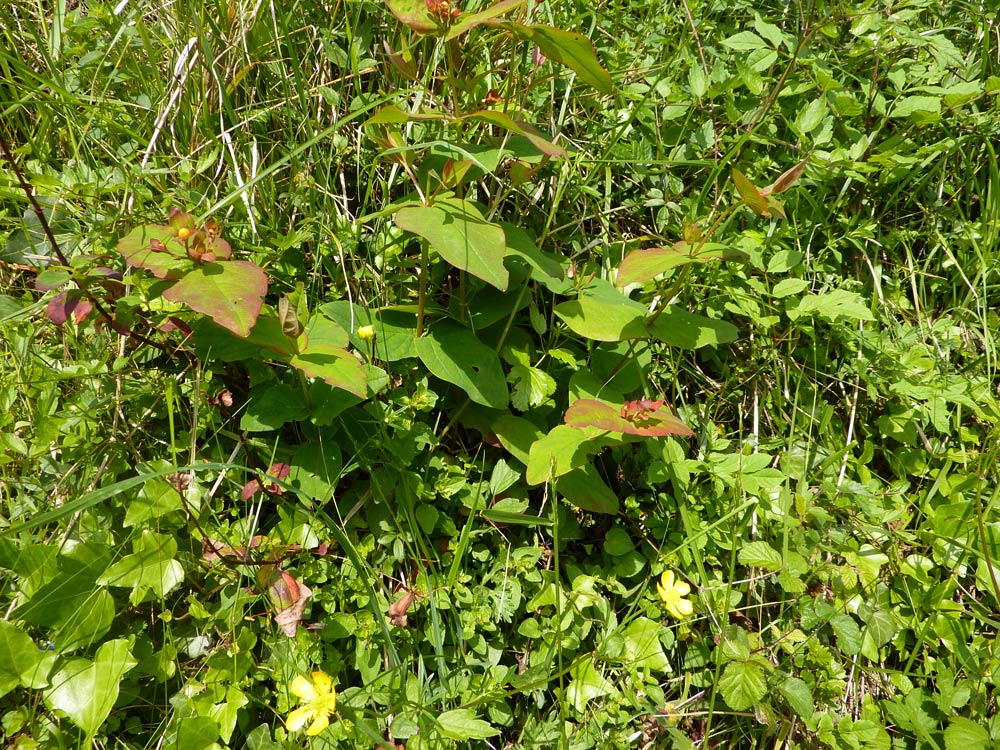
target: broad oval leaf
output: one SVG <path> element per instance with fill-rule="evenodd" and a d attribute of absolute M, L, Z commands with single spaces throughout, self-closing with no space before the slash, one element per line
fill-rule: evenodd
<path fill-rule="evenodd" d="M 748 257 L 743 252 L 718 243 L 708 243 L 700 247 L 696 253 L 692 252 L 693 248 L 686 242 L 680 241 L 669 247 L 642 248 L 631 252 L 625 256 L 617 272 L 615 283 L 617 287 L 621 288 L 634 283 L 644 283 L 674 268 L 693 263 L 703 264 L 714 260 L 731 259 L 742 259 Z"/>
<path fill-rule="evenodd" d="M 401 228 L 426 239 L 434 250 L 449 263 L 482 279 L 503 292 L 507 289 L 509 274 L 503 263 L 506 247 L 504 231 L 500 226 L 488 222 L 473 202 L 455 198 L 438 199 L 432 206 L 408 206 L 396 212 L 395 223 Z"/>
<path fill-rule="evenodd" d="M 672 435 L 693 436 L 693 431 L 689 428 L 664 405 L 646 414 L 640 419 L 633 421 L 622 416 L 622 407 L 613 405 L 603 401 L 592 399 L 578 399 L 567 410 L 564 417 L 565 424 L 578 428 L 591 427 L 604 430 L 627 434 L 651 437 L 660 437 Z"/>
<path fill-rule="evenodd" d="M 620 301 L 583 295 L 577 299 L 561 303 L 555 307 L 554 312 L 575 333 L 589 339 L 612 342 L 649 337 L 645 322 L 646 308 L 621 295 Z"/>
<path fill-rule="evenodd" d="M 196 311 L 207 315 L 219 325 L 242 337 L 248 337 L 260 313 L 268 286 L 265 272 L 257 265 L 244 261 L 209 262 L 197 266 L 176 283 L 164 292 L 163 296 L 169 300 L 182 303 Z"/>
<path fill-rule="evenodd" d="M 0 697 L 5 695 L 20 683 L 23 675 L 29 676 L 37 667 L 43 655 L 30 636 L 8 621 L 0 619 Z"/>
<path fill-rule="evenodd" d="M 727 322 L 695 314 L 670 306 L 659 315 L 649 329 L 650 334 L 655 338 L 683 349 L 695 349 L 710 345 L 718 345 L 734 341 L 738 336 L 738 328 Z"/>
<path fill-rule="evenodd" d="M 402 23 L 414 31 L 421 34 L 431 34 L 438 31 L 441 27 L 427 9 L 424 0 L 385 0 L 386 4 L 394 16 Z"/>
<path fill-rule="evenodd" d="M 480 11 L 471 13 L 464 13 L 457 18 L 445 36 L 445 40 L 450 40 L 465 33 L 476 26 L 498 17 L 525 4 L 526 0 L 501 0 Z"/>
<path fill-rule="evenodd" d="M 290 364 L 310 377 L 320 378 L 331 386 L 342 389 L 362 398 L 367 394 L 367 377 L 360 361 L 346 349 L 334 345 L 321 343 L 315 345 L 311 345 L 290 359 Z"/>
<path fill-rule="evenodd" d="M 117 246 L 120 253 L 131 266 L 143 268 L 153 273 L 159 279 L 180 278 L 194 267 L 194 262 L 188 258 L 183 245 L 178 241 L 169 227 L 158 225 L 144 225 L 135 228 L 119 241 Z M 163 249 L 154 250 L 154 245 Z"/>
<path fill-rule="evenodd" d="M 493 408 L 507 408 L 509 397 L 506 380 L 500 360 L 495 351 L 481 342 L 470 330 L 449 321 L 445 321 L 434 326 L 428 334 L 415 342 L 417 356 L 434 375 L 461 388 L 472 401 Z"/>
<path fill-rule="evenodd" d="M 573 470 L 558 478 L 555 483 L 555 489 L 557 493 L 570 503 L 586 511 L 607 514 L 616 514 L 619 510 L 619 502 L 617 496 L 607 485 L 593 466 L 586 466 Z"/>

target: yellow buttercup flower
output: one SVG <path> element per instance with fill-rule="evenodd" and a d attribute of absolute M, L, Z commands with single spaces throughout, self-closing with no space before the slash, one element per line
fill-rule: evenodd
<path fill-rule="evenodd" d="M 363 341 L 373 341 L 376 336 L 376 332 L 373 326 L 369 325 L 362 325 L 357 330 L 357 336 Z"/>
<path fill-rule="evenodd" d="M 319 735 L 329 724 L 329 717 L 336 709 L 336 692 L 330 677 L 322 671 L 313 671 L 311 681 L 301 674 L 292 681 L 290 689 L 300 700 L 301 706 L 290 713 L 286 720 L 286 728 L 294 733 L 310 722 L 306 734 L 310 736 Z"/>
<path fill-rule="evenodd" d="M 690 587 L 687 582 L 676 580 L 673 570 L 667 570 L 662 575 L 660 581 L 657 585 L 657 591 L 669 614 L 676 619 L 681 620 L 693 614 L 693 605 L 691 601 L 685 598 L 690 592 Z"/>

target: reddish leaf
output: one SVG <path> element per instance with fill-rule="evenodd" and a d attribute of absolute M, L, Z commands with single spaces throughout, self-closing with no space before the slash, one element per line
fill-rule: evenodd
<path fill-rule="evenodd" d="M 267 276 L 260 266 L 244 261 L 206 263 L 193 268 L 163 294 L 166 299 L 182 303 L 212 318 L 217 324 L 243 338 L 248 336 L 259 315 L 267 289 Z"/>
<path fill-rule="evenodd" d="M 658 437 L 672 435 L 691 436 L 695 434 L 660 401 L 647 401 L 647 405 L 657 405 L 656 410 L 646 410 L 641 407 L 642 402 L 628 402 L 620 406 L 593 399 L 579 399 L 570 406 L 565 415 L 564 420 L 567 425 L 579 428 L 591 427 L 612 432 L 650 437 Z M 631 419 L 622 414 L 627 413 Z"/>
<path fill-rule="evenodd" d="M 617 272 L 615 283 L 617 287 L 621 288 L 633 283 L 644 283 L 661 274 L 680 266 L 694 263 L 703 264 L 715 260 L 738 259 L 747 257 L 742 252 L 717 243 L 706 243 L 697 248 L 697 253 L 694 247 L 685 241 L 679 241 L 670 247 L 643 248 L 632 251 L 625 256 Z"/>
<path fill-rule="evenodd" d="M 246 501 L 253 497 L 256 494 L 261 491 L 261 486 L 258 479 L 253 479 L 244 485 L 241 491 L 241 499 Z"/>
<path fill-rule="evenodd" d="M 797 180 L 804 170 L 810 159 L 806 158 L 786 171 L 781 175 L 770 185 L 760 190 L 761 195 L 767 196 L 773 194 L 778 194 L 790 188 Z"/>
<path fill-rule="evenodd" d="M 298 589 L 299 597 L 294 604 L 284 609 L 279 610 L 275 615 L 275 621 L 284 633 L 289 637 L 295 637 L 298 625 L 301 621 L 305 606 L 308 600 L 312 595 L 312 591 L 304 583 L 298 583 Z"/>
<path fill-rule="evenodd" d="M 195 266 L 189 258 L 182 243 L 177 240 L 170 227 L 157 225 L 146 225 L 135 228 L 118 242 L 118 249 L 129 265 L 146 269 L 153 273 L 159 279 L 178 279 Z"/>
<path fill-rule="evenodd" d="M 93 310 L 92 303 L 85 299 L 81 289 L 71 289 L 58 294 L 49 301 L 46 310 L 47 317 L 56 325 L 61 326 L 71 317 L 79 325 Z"/>
<path fill-rule="evenodd" d="M 258 581 L 265 586 L 269 598 L 275 608 L 275 620 L 284 633 L 290 637 L 294 637 L 302 617 L 306 602 L 312 596 L 312 591 L 304 584 L 299 582 L 290 574 L 273 566 L 262 566 L 258 572 Z"/>

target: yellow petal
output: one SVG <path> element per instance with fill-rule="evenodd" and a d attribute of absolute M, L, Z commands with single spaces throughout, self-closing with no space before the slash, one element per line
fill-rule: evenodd
<path fill-rule="evenodd" d="M 691 589 L 689 583 L 682 581 L 678 581 L 674 586 L 674 591 L 680 596 L 686 596 L 690 593 Z"/>
<path fill-rule="evenodd" d="M 328 718 L 326 712 L 319 712 L 315 719 L 305 733 L 310 736 L 316 736 L 327 728 L 329 724 Z"/>
<path fill-rule="evenodd" d="M 303 727 L 306 723 L 312 719 L 315 713 L 314 709 L 308 707 L 304 707 L 295 710 L 290 713 L 286 720 L 286 728 L 292 732 L 297 731 Z"/>
<path fill-rule="evenodd" d="M 290 688 L 293 694 L 294 694 L 303 701 L 310 701 L 315 700 L 318 696 L 316 689 L 313 684 L 306 677 L 299 675 L 292 682 Z"/>
<path fill-rule="evenodd" d="M 315 687 L 317 693 L 322 696 L 328 695 L 332 690 L 332 680 L 326 673 L 319 671 L 312 672 L 313 684 Z"/>

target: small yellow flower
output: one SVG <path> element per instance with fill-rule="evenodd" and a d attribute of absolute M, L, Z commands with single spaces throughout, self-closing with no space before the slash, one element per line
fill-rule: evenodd
<path fill-rule="evenodd" d="M 336 709 L 336 693 L 330 677 L 322 671 L 313 671 L 311 681 L 302 675 L 297 676 L 291 684 L 290 689 L 300 700 L 301 706 L 290 713 L 286 721 L 286 728 L 291 732 L 297 731 L 310 722 L 306 735 L 316 736 L 329 726 L 329 717 Z"/>
<path fill-rule="evenodd" d="M 357 336 L 363 341 L 369 342 L 374 340 L 376 336 L 376 332 L 373 326 L 369 325 L 362 325 L 357 330 Z"/>
<path fill-rule="evenodd" d="M 693 605 L 690 600 L 685 598 L 690 592 L 690 587 L 688 583 L 676 580 L 674 572 L 667 569 L 662 575 L 660 581 L 657 585 L 657 591 L 669 614 L 676 619 L 681 620 L 693 614 Z"/>

